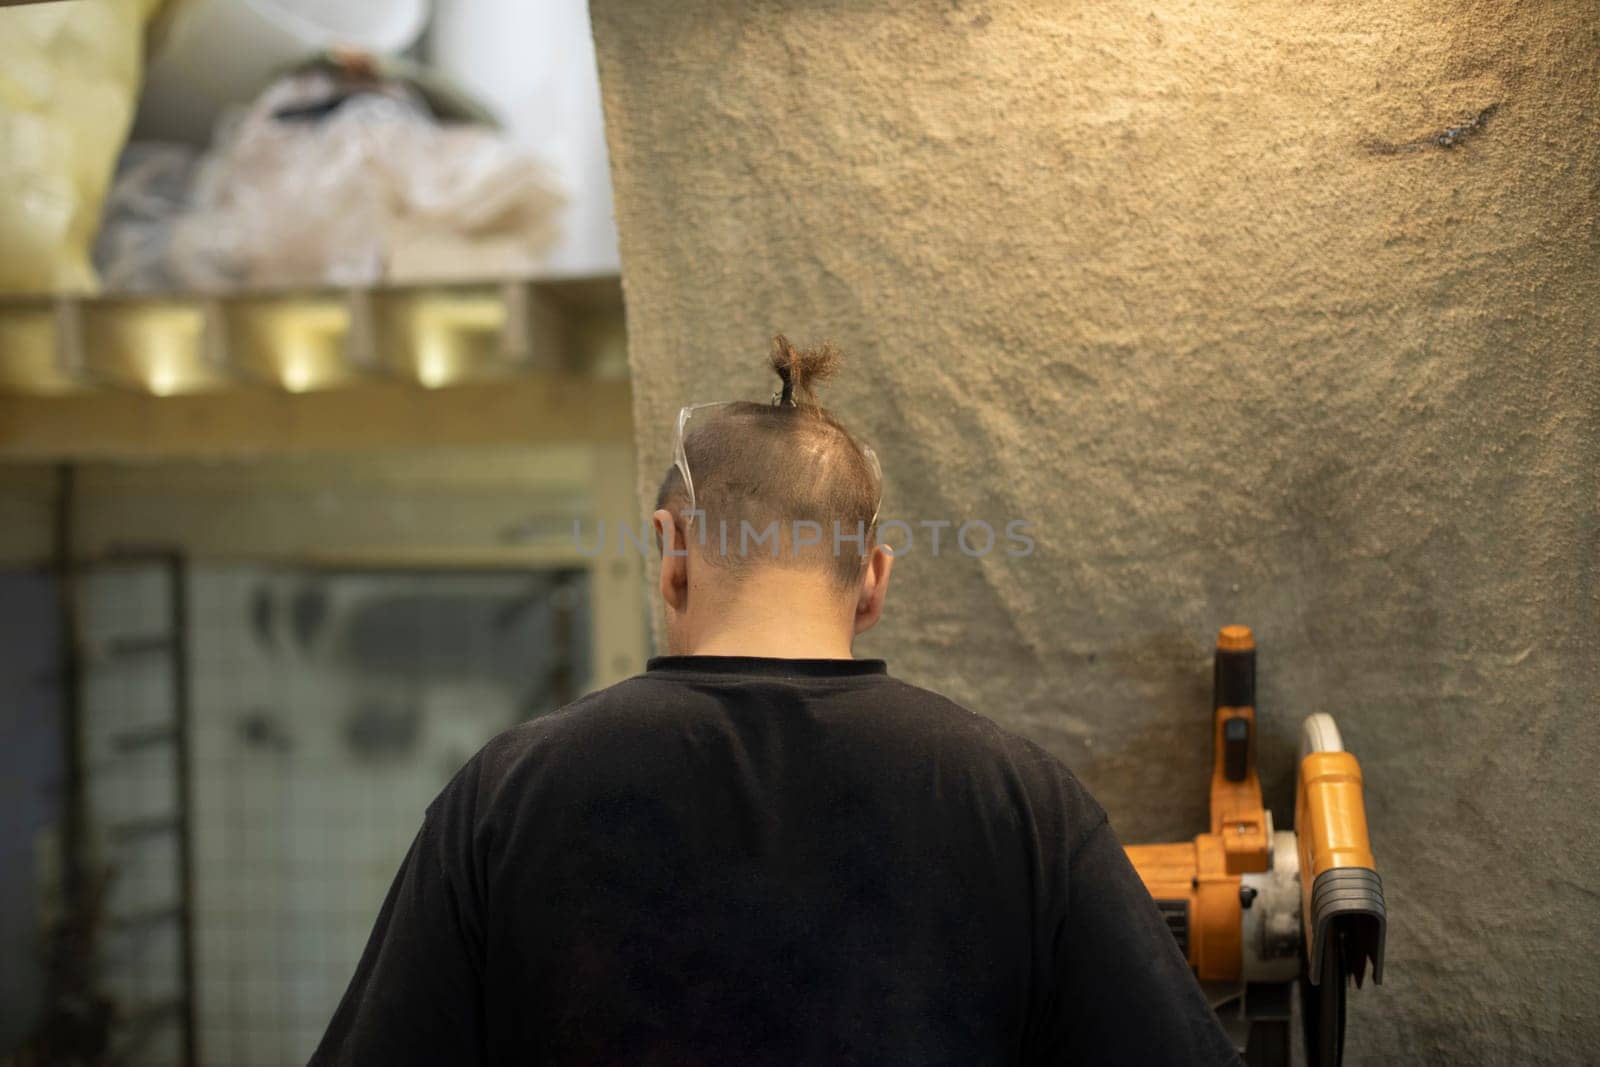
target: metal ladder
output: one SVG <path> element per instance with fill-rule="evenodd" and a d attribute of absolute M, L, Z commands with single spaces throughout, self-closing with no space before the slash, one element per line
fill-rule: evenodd
<path fill-rule="evenodd" d="M 77 566 L 71 595 L 76 601 L 77 692 L 74 706 L 80 779 L 90 877 L 103 879 L 94 929 L 94 968 L 99 985 L 115 1000 L 106 1052 L 110 1063 L 175 1062 L 190 1067 L 197 1063 L 193 848 L 191 820 L 191 715 L 187 565 L 182 554 L 171 549 L 125 549 Z M 139 628 L 86 638 L 84 585 L 117 574 L 158 574 L 166 604 L 140 613 Z M 148 673 L 152 659 L 161 665 L 154 672 L 166 678 L 167 716 L 156 719 L 126 696 L 141 668 Z M 151 614 L 159 617 L 159 629 L 147 630 Z"/>

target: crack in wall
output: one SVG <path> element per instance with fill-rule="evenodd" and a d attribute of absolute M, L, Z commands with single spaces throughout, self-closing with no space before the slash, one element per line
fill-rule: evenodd
<path fill-rule="evenodd" d="M 1448 127 L 1435 134 L 1403 142 L 1368 141 L 1364 146 L 1374 155 L 1398 155 L 1431 149 L 1453 150 L 1469 138 L 1481 132 L 1489 119 L 1499 108 L 1500 102 L 1494 102 L 1482 109 L 1471 119 L 1458 125 Z"/>

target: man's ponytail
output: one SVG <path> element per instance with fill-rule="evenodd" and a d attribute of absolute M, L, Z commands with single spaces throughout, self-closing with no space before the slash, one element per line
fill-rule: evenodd
<path fill-rule="evenodd" d="M 816 386 L 832 376 L 840 363 L 840 352 L 830 343 L 825 342 L 812 348 L 798 349 L 782 335 L 773 336 L 770 358 L 772 366 L 783 386 L 774 399 L 779 406 L 802 407 L 817 407 Z"/>

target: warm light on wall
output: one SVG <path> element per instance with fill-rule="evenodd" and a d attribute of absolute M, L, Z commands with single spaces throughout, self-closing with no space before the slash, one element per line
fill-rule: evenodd
<path fill-rule="evenodd" d="M 0 299 L 0 391 L 49 395 L 106 385 L 166 396 L 225 388 L 242 380 L 267 384 L 295 393 L 334 388 L 377 375 L 393 376 L 432 389 L 530 371 L 561 371 L 567 368 L 568 315 L 584 313 L 546 292 L 540 283 L 513 281 L 370 290 L 340 289 L 206 295 L 30 298 Z"/>
<path fill-rule="evenodd" d="M 96 380 L 164 396 L 215 389 L 226 384 L 229 378 L 209 342 L 208 320 L 210 313 L 204 303 L 198 300 L 168 299 L 110 300 L 85 304 L 81 311 L 81 328 L 85 368 Z"/>
<path fill-rule="evenodd" d="M 507 303 L 499 286 L 453 286 L 410 293 L 403 301 L 388 293 L 376 297 L 377 341 L 383 365 L 392 372 L 414 380 L 427 388 L 437 388 L 460 382 L 501 376 L 515 370 L 516 354 L 504 338 L 508 320 Z"/>
<path fill-rule="evenodd" d="M 371 365 L 370 353 L 354 339 L 352 298 L 336 291 L 261 295 L 229 301 L 225 313 L 228 351 L 231 364 L 244 375 L 299 393 L 336 387 L 363 378 Z"/>

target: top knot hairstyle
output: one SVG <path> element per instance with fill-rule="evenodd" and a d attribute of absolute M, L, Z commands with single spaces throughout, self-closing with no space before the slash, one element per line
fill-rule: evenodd
<path fill-rule="evenodd" d="M 792 406 L 817 405 L 815 390 L 817 385 L 830 379 L 837 370 L 842 358 L 837 349 L 828 341 L 809 349 L 798 349 L 779 333 L 772 338 L 770 361 L 782 384 L 777 400 L 778 404 Z"/>
<path fill-rule="evenodd" d="M 684 432 L 683 448 L 694 485 L 694 532 L 687 539 L 706 560 L 738 570 L 763 563 L 796 568 L 828 567 L 842 588 L 854 586 L 874 546 L 882 478 L 862 442 L 817 401 L 817 387 L 835 375 L 843 358 L 831 343 L 801 349 L 779 334 L 772 339 L 769 362 L 780 383 L 770 403 L 736 402 L 718 406 L 707 416 L 691 420 Z M 688 531 L 690 498 L 681 473 L 675 465 L 666 472 L 655 505 L 680 517 L 680 529 Z M 775 523 L 776 537 L 765 536 Z"/>

